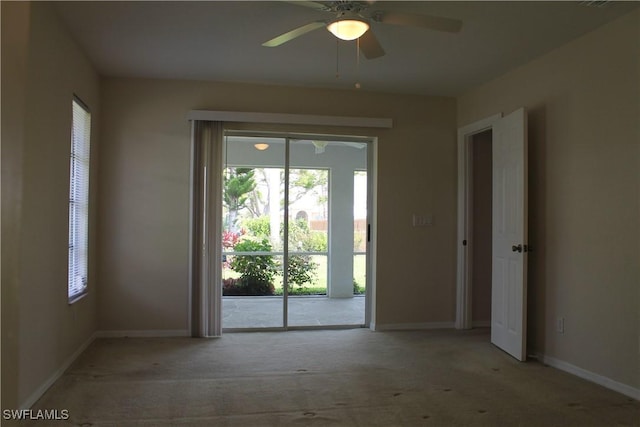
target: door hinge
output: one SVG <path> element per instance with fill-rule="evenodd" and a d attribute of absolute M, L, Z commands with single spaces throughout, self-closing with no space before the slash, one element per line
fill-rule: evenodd
<path fill-rule="evenodd" d="M 462 241 L 463 246 L 467 246 L 467 240 L 466 239 Z"/>

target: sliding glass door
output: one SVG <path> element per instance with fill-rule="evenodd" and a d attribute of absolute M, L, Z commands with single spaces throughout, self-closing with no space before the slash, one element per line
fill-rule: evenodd
<path fill-rule="evenodd" d="M 227 329 L 264 328 L 281 328 L 285 326 L 283 281 L 284 251 L 283 227 L 284 223 L 284 175 L 287 143 L 285 138 L 262 138 L 247 136 L 226 136 L 224 153 L 225 161 L 223 185 L 223 227 L 222 290 L 223 294 L 222 315 L 222 326 Z"/>
<path fill-rule="evenodd" d="M 367 167 L 367 144 L 332 140 L 294 139 L 290 143 L 289 217 L 289 244 L 288 248 L 289 272 L 289 296 L 288 301 L 289 325 L 293 327 L 319 327 L 345 325 L 361 325 L 365 323 L 365 300 L 362 289 L 354 285 L 354 208 L 355 198 L 354 171 Z M 366 223 L 366 207 L 362 220 Z"/>
<path fill-rule="evenodd" d="M 225 136 L 225 156 L 223 202 L 223 288 L 222 325 L 225 330 L 343 326 L 365 325 L 365 299 L 367 259 L 367 142 L 359 140 L 343 141 L 321 136 L 311 138 L 288 135 L 284 137 L 230 132 Z"/>

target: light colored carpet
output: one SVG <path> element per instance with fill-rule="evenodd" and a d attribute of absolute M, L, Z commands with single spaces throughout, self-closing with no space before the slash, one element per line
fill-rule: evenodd
<path fill-rule="evenodd" d="M 488 330 L 454 331 L 374 332 L 363 329 L 348 330 L 271 332 L 227 334 L 218 339 L 164 338 L 97 339 L 70 369 L 40 400 L 33 409 L 69 409 L 70 419 L 53 425 L 108 426 L 515 426 L 617 426 L 640 425 L 640 402 L 536 362 L 519 363 L 490 344 Z M 48 425 L 39 420 L 34 426 Z"/>

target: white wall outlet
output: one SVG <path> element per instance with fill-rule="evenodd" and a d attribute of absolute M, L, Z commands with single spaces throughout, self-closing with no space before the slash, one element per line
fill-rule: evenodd
<path fill-rule="evenodd" d="M 557 332 L 561 334 L 563 334 L 565 329 L 565 321 L 564 317 L 558 317 L 557 320 Z"/>

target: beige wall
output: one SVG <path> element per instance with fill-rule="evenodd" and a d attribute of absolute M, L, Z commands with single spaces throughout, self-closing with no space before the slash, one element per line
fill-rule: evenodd
<path fill-rule="evenodd" d="M 2 95 L 1 99 L 2 177 L 2 230 L 0 235 L 2 243 L 1 335 L 1 375 L 2 381 L 1 408 L 18 408 L 18 355 L 19 303 L 20 265 L 19 259 L 21 219 L 22 169 L 22 152 L 24 133 L 24 114 L 29 27 L 30 4 L 25 2 L 1 2 L 1 13 Z"/>
<path fill-rule="evenodd" d="M 529 343 L 531 349 L 636 388 L 640 386 L 639 319 L 640 260 L 639 159 L 640 12 L 636 11 L 458 98 L 458 124 L 464 125 L 499 112 L 507 113 L 521 106 L 529 109 L 529 156 L 530 244 L 535 248 L 529 259 Z M 556 333 L 557 317 L 565 317 L 565 334 Z"/>
<path fill-rule="evenodd" d="M 353 90 L 343 91 L 267 86 L 180 81 L 108 78 L 103 81 L 103 125 L 100 173 L 100 273 L 99 328 L 106 330 L 187 329 L 188 291 L 188 241 L 190 125 L 185 118 L 190 109 L 200 109 L 376 117 L 388 117 L 394 119 L 394 129 L 386 130 L 296 127 L 300 131 L 379 136 L 378 201 L 378 323 L 453 321 L 455 298 L 455 191 L 456 173 L 455 136 L 455 100 L 445 98 L 386 95 Z M 419 229 L 411 228 L 411 218 L 414 213 L 433 213 L 436 225 Z M 262 125 L 263 129 L 286 128 Z"/>
<path fill-rule="evenodd" d="M 2 93 L 3 149 L 3 239 L 5 235 L 5 224 L 11 230 L 10 241 L 16 243 L 9 252 L 16 257 L 9 289 L 17 288 L 17 295 L 12 295 L 9 313 L 17 321 L 11 323 L 10 337 L 11 349 L 16 352 L 19 363 L 12 358 L 3 361 L 3 371 L 8 368 L 17 379 L 16 389 L 8 392 L 15 397 L 8 408 L 23 404 L 48 380 L 55 374 L 96 330 L 96 302 L 95 247 L 91 248 L 90 295 L 70 307 L 67 303 L 69 158 L 71 119 L 71 101 L 75 93 L 88 103 L 93 113 L 93 140 L 92 155 L 97 155 L 97 143 L 99 107 L 99 79 L 92 67 L 57 20 L 50 4 L 38 3 L 8 6 L 2 3 L 3 35 Z M 11 173 L 11 183 L 16 183 L 17 194 L 5 192 L 5 161 L 17 166 Z M 5 63 L 5 35 L 9 40 L 14 57 L 27 62 L 21 64 Z M 10 151 L 5 151 L 5 120 L 16 119 L 11 125 Z M 5 340 L 5 272 L 3 268 L 3 357 Z M 6 202 L 20 208 L 12 213 L 10 225 L 4 215 Z M 5 85 L 5 70 L 10 72 L 19 88 L 13 87 L 13 81 Z M 95 228 L 95 200 L 92 200 L 91 227 Z M 7 250 L 9 242 L 3 241 L 3 267 Z M 96 189 L 95 174 L 92 178 L 92 190 Z M 12 24 L 5 28 L 7 20 Z"/>

